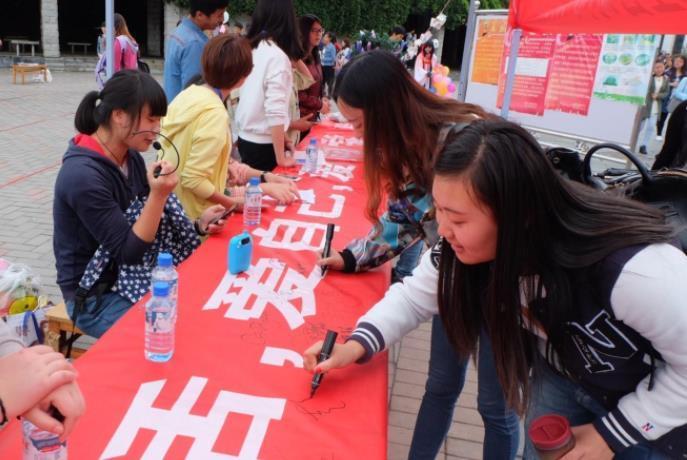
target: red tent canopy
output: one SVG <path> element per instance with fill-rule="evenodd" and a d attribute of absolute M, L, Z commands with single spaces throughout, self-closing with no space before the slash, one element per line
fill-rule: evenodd
<path fill-rule="evenodd" d="M 539 33 L 625 33 L 664 34 L 687 34 L 687 0 L 511 0 L 509 19 L 511 27 Z"/>

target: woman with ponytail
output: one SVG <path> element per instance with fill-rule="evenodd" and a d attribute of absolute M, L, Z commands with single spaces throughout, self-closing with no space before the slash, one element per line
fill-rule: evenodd
<path fill-rule="evenodd" d="M 147 264 L 155 255 L 150 251 L 164 249 L 155 241 L 161 226 L 161 215 L 170 211 L 170 194 L 178 182 L 173 166 L 166 161 L 154 161 L 147 168 L 140 153 L 149 149 L 160 129 L 160 120 L 167 112 L 166 97 L 161 87 L 150 75 L 133 70 L 124 70 L 115 74 L 100 92 L 91 91 L 82 99 L 75 116 L 75 126 L 78 133 L 70 142 L 56 181 L 53 207 L 54 227 L 53 244 L 57 270 L 57 279 L 70 315 L 81 330 L 94 337 L 100 337 L 137 299 L 141 290 L 147 291 L 147 286 L 141 286 L 139 291 L 131 293 L 113 287 L 133 270 Z M 218 231 L 224 222 L 209 226 L 210 221 L 223 212 L 222 206 L 215 206 L 205 211 L 194 225 L 200 233 Z M 141 204 L 134 214 L 131 205 L 135 202 Z M 75 303 L 81 297 L 82 305 L 75 311 Z M 160 168 L 159 176 L 152 174 L 156 168 Z M 142 285 L 145 280 L 135 280 Z"/>

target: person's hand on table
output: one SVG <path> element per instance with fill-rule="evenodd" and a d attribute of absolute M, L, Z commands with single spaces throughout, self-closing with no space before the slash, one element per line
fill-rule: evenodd
<path fill-rule="evenodd" d="M 316 121 L 311 120 L 315 114 L 312 113 L 290 123 L 290 128 L 296 130 L 303 132 L 307 131 L 312 128 L 312 126 L 316 124 Z"/>
<path fill-rule="evenodd" d="M 296 161 L 293 155 L 293 151 L 286 151 L 285 154 L 284 159 L 282 163 L 278 163 L 279 166 L 286 167 L 290 167 L 296 165 Z"/>
<path fill-rule="evenodd" d="M 586 424 L 581 426 L 571 427 L 572 432 L 575 439 L 575 447 L 560 459 L 563 460 L 579 460 L 583 459 L 606 460 L 611 460 L 614 456 L 614 452 L 610 449 L 608 445 L 592 424 Z"/>
<path fill-rule="evenodd" d="M 327 359 L 318 364 L 317 360 L 323 345 L 323 341 L 320 341 L 313 345 L 304 352 L 303 359 L 304 369 L 313 373 L 325 373 L 333 369 L 342 368 L 354 363 L 364 356 L 365 352 L 364 348 L 357 342 L 352 340 L 342 344 L 335 344 L 331 356 Z"/>
<path fill-rule="evenodd" d="M 279 202 L 279 204 L 290 204 L 298 198 L 297 192 L 294 192 L 288 184 L 274 183 L 264 183 L 260 186 L 265 194 L 273 198 Z"/>
<path fill-rule="evenodd" d="M 320 266 L 326 266 L 330 269 L 338 270 L 339 271 L 343 270 L 345 266 L 343 257 L 341 255 L 338 251 L 331 251 L 330 256 L 325 258 L 321 258 L 321 257 L 317 260 L 316 264 Z"/>
<path fill-rule="evenodd" d="M 75 381 L 67 384 L 63 385 L 52 392 L 38 405 L 23 415 L 23 417 L 41 429 L 60 435 L 60 440 L 64 441 L 72 431 L 76 423 L 85 411 L 86 407 L 85 401 L 81 392 Z M 64 418 L 62 422 L 54 418 L 50 413 L 51 406 L 57 409 Z"/>
<path fill-rule="evenodd" d="M 75 369 L 60 353 L 55 352 L 49 347 L 41 345 L 21 350 L 0 358 L 0 394 L 8 419 L 25 413 L 34 407 L 50 393 L 59 387 L 74 381 L 77 376 Z"/>
<path fill-rule="evenodd" d="M 217 204 L 205 209 L 199 218 L 198 225 L 201 230 L 211 234 L 217 233 L 222 231 L 226 219 L 220 219 L 215 222 L 212 222 L 217 218 L 221 217 L 225 210 L 224 206 Z"/>
<path fill-rule="evenodd" d="M 296 183 L 292 180 L 286 177 L 270 172 L 268 172 L 265 176 L 266 183 L 271 183 L 284 184 L 288 185 L 290 190 L 297 194 L 298 188 Z"/>

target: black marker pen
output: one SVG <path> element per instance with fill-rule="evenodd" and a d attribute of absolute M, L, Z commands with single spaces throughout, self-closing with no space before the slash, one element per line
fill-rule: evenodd
<path fill-rule="evenodd" d="M 335 224 L 329 223 L 326 230 L 325 243 L 324 249 L 322 254 L 322 258 L 326 258 L 329 257 L 331 250 L 331 245 L 335 228 Z M 321 268 L 321 274 L 322 276 L 326 273 L 328 266 L 324 264 Z"/>
<path fill-rule="evenodd" d="M 334 331 L 328 330 L 323 344 L 322 348 L 318 357 L 318 364 L 323 361 L 330 357 L 334 347 L 338 334 Z M 323 373 L 316 373 L 313 377 L 311 384 L 311 398 L 314 396 L 315 392 L 319 387 L 321 383 L 323 377 Z"/>

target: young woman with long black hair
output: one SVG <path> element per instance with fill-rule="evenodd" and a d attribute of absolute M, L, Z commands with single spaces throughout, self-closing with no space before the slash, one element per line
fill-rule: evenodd
<path fill-rule="evenodd" d="M 432 165 L 436 154 L 442 147 L 446 135 L 453 126 L 464 126 L 477 119 L 489 117 L 480 107 L 438 97 L 421 87 L 407 71 L 402 62 L 390 52 L 375 50 L 356 57 L 343 67 L 336 80 L 334 95 L 341 113 L 351 122 L 356 132 L 364 141 L 364 174 L 368 196 L 366 214 L 374 226 L 368 234 L 351 242 L 342 250 L 318 262 L 333 269 L 354 272 L 367 270 L 381 265 L 400 255 L 393 272 L 395 280 L 401 280 L 416 267 L 424 244 L 431 246 L 437 241 L 437 224 L 431 203 Z M 451 348 L 439 319 L 433 319 L 431 353 L 426 391 L 417 418 L 410 454 L 413 459 L 435 458 L 450 427 L 453 411 L 465 379 L 467 360 L 457 356 Z M 490 459 L 513 459 L 518 449 L 518 419 L 506 405 L 496 377 L 488 340 L 485 335 L 477 362 L 480 371 L 478 409 L 485 423 L 484 457 Z M 382 205 L 385 193 L 388 200 Z"/>
<path fill-rule="evenodd" d="M 271 171 L 277 166 L 291 166 L 296 163 L 287 144 L 286 132 L 290 124 L 289 111 L 289 103 L 293 85 L 292 62 L 304 58 L 292 0 L 259 0 L 254 11 L 250 28 L 247 35 L 253 50 L 253 69 L 241 89 L 239 101 L 235 116 L 239 132 L 238 149 L 243 162 L 258 170 Z"/>
<path fill-rule="evenodd" d="M 392 287 L 383 300 L 362 317 L 349 342 L 336 347 L 330 360 L 316 364 L 317 343 L 305 353 L 306 368 L 325 371 L 369 358 L 439 311 L 452 346 L 461 357 L 472 355 L 485 328 L 492 345 L 497 374 L 510 406 L 527 415 L 527 426 L 533 418 L 548 413 L 562 414 L 572 422 L 576 445 L 563 459 L 650 459 L 681 458 L 687 454 L 687 311 L 684 304 L 687 297 L 687 256 L 673 244 L 675 232 L 660 211 L 637 202 L 612 196 L 566 180 L 557 175 L 534 138 L 526 130 L 510 122 L 491 120 L 475 122 L 450 138 L 436 162 L 432 193 L 442 239 L 403 284 Z M 537 458 L 531 445 L 527 443 L 525 458 Z"/>

